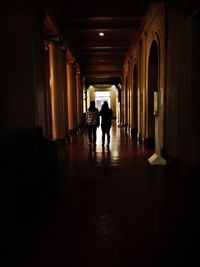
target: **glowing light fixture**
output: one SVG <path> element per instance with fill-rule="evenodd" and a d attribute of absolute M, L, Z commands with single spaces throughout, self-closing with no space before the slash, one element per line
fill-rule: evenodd
<path fill-rule="evenodd" d="M 104 36 L 104 34 L 105 33 L 101 32 L 100 31 L 99 36 Z"/>

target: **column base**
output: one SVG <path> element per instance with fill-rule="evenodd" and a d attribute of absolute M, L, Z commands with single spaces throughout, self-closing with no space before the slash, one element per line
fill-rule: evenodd
<path fill-rule="evenodd" d="M 139 142 L 139 143 L 144 144 L 145 142 L 144 138 L 141 133 L 137 133 L 137 138 Z"/>
<path fill-rule="evenodd" d="M 155 154 L 153 154 L 148 160 L 151 165 L 166 165 L 167 163 L 167 161 L 159 155 Z"/>
<path fill-rule="evenodd" d="M 146 144 L 148 148 L 155 148 L 155 138 L 145 138 L 145 144 Z"/>
<path fill-rule="evenodd" d="M 133 137 L 137 137 L 137 129 L 135 128 L 131 128 L 131 133 Z"/>

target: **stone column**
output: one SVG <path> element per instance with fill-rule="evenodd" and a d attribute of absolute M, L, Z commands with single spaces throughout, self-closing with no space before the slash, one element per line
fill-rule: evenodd
<path fill-rule="evenodd" d="M 127 73 L 126 71 L 125 81 L 124 96 L 124 124 L 127 128 L 128 124 L 128 78 Z"/>
<path fill-rule="evenodd" d="M 132 83 L 133 78 L 132 77 L 132 70 L 131 72 L 132 66 L 132 61 L 130 56 L 128 63 L 128 124 L 130 131 L 133 127 L 133 102 L 132 104 L 133 100 L 133 96 L 134 98 L 132 91 L 133 88 Z"/>
<path fill-rule="evenodd" d="M 51 107 L 52 129 L 52 135 L 53 139 L 64 139 L 65 135 L 65 126 L 64 105 L 65 107 L 64 100 L 64 88 L 65 90 L 63 83 L 63 70 L 64 66 L 63 61 L 64 60 L 61 48 L 58 44 L 57 44 L 53 42 L 49 43 L 49 56 L 50 78 L 50 99 Z"/>
<path fill-rule="evenodd" d="M 49 136 L 47 137 L 52 138 L 52 125 L 51 106 L 50 89 L 50 65 L 49 46 L 47 41 L 46 40 L 44 50 L 45 56 L 44 54 L 45 60 L 45 108 L 47 121 L 46 124 L 46 136 Z"/>
<path fill-rule="evenodd" d="M 125 92 L 124 94 L 125 90 L 125 83 L 124 81 L 121 89 L 121 103 L 120 118 L 120 122 L 121 126 L 123 126 L 125 122 L 125 111 L 124 107 L 125 103 Z"/>
<path fill-rule="evenodd" d="M 81 84 L 81 76 L 79 67 L 77 67 L 76 70 L 76 88 L 77 104 L 77 125 L 80 126 L 82 118 L 83 108 L 83 94 Z"/>
<path fill-rule="evenodd" d="M 69 134 L 71 134 L 75 132 L 77 128 L 77 115 L 76 98 L 75 73 L 74 60 L 69 51 L 67 49 L 67 64 L 66 68 L 67 84 L 67 94 L 68 112 L 68 126 Z"/>

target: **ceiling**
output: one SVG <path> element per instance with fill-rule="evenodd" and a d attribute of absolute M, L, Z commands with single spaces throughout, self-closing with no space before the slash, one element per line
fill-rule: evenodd
<path fill-rule="evenodd" d="M 127 53 L 131 45 L 137 37 L 147 8 L 150 1 L 144 0 L 86 0 L 79 3 L 76 1 L 58 0 L 45 1 L 51 13 L 53 13 L 56 18 L 63 34 L 63 37 L 70 46 L 73 54 L 80 67 L 81 71 L 85 78 L 86 83 L 91 84 L 115 83 L 120 83 L 121 79 L 124 60 Z M 99 36 L 99 32 L 103 32 L 105 36 Z"/>

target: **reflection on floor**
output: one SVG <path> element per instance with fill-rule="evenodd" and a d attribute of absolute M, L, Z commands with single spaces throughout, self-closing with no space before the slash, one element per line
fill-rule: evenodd
<path fill-rule="evenodd" d="M 35 204 L 31 208 L 27 207 L 21 222 L 9 248 L 9 253 L 6 258 L 5 266 L 25 266 L 29 267 L 44 266 L 95 267 L 137 267 L 150 266 L 154 267 L 191 266 L 199 266 L 199 242 L 195 243 L 198 239 L 199 227 L 198 215 L 199 211 L 199 182 L 196 177 L 190 177 L 171 167 L 157 167 L 149 165 L 147 159 L 154 152 L 149 150 L 140 144 L 122 129 L 113 126 L 111 143 L 109 147 L 101 147 L 101 132 L 98 128 L 98 138 L 96 147 L 90 147 L 84 134 L 73 140 L 71 144 L 59 146 L 59 173 L 54 186 L 45 185 Z"/>

